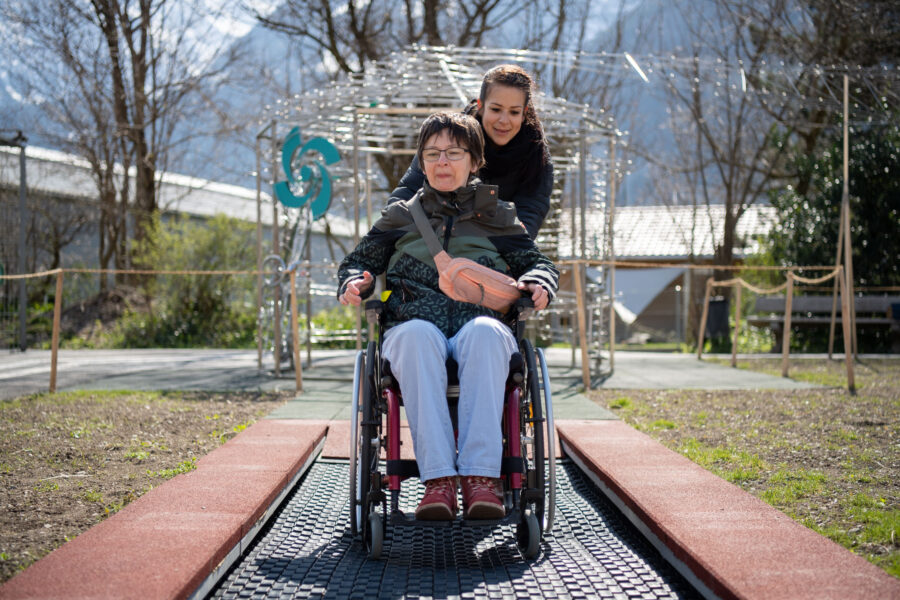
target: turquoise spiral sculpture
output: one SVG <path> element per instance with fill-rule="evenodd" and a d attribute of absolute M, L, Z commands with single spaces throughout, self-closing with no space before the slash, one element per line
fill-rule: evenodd
<path fill-rule="evenodd" d="M 274 188 L 276 196 L 280 203 L 289 208 L 300 208 L 309 201 L 313 219 L 317 219 L 324 215 L 331 203 L 333 187 L 331 177 L 326 166 L 340 161 L 340 155 L 336 147 L 323 137 L 310 138 L 304 145 L 301 138 L 299 127 L 295 127 L 288 133 L 282 148 L 282 164 L 287 180 L 275 183 Z M 315 170 L 308 165 L 303 165 L 299 172 L 299 181 L 308 184 L 309 189 L 306 194 L 297 197 L 292 190 L 298 182 L 292 167 L 295 158 L 313 151 L 318 152 L 322 159 L 314 162 Z"/>

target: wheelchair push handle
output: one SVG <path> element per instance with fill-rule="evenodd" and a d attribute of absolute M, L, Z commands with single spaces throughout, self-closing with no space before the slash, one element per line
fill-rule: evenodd
<path fill-rule="evenodd" d="M 366 318 L 369 323 L 378 323 L 383 312 L 384 308 L 384 302 L 379 299 L 373 299 L 365 302 L 365 312 Z"/>
<path fill-rule="evenodd" d="M 535 306 L 530 294 L 526 293 L 516 301 L 513 307 L 514 314 L 516 315 L 516 319 L 520 321 L 528 319 L 535 311 Z"/>

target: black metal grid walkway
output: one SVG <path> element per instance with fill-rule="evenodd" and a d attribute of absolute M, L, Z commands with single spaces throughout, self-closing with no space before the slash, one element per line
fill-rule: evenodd
<path fill-rule="evenodd" d="M 514 527 L 463 527 L 457 523 L 448 528 L 388 528 L 381 561 L 368 561 L 362 544 L 350 536 L 348 463 L 317 461 L 248 553 L 239 561 L 210 596 L 225 599 L 266 598 L 603 598 L 632 599 L 693 598 L 699 595 L 674 571 L 579 470 L 569 462 L 558 463 L 556 521 L 552 533 L 544 538 L 539 557 L 530 562 L 523 559 L 516 548 Z M 405 481 L 401 509 L 413 511 L 425 488 L 416 480 Z"/>

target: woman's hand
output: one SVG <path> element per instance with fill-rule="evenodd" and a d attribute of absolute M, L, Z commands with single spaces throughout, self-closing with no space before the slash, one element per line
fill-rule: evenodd
<path fill-rule="evenodd" d="M 534 303 L 534 307 L 536 311 L 546 308 L 549 302 L 550 297 L 548 292 L 542 285 L 532 282 L 518 282 L 517 287 L 521 290 L 531 292 L 531 298 Z"/>
<path fill-rule="evenodd" d="M 370 272 L 364 270 L 362 279 L 355 279 L 347 283 L 345 291 L 339 298 L 341 304 L 346 305 L 351 304 L 358 307 L 361 303 L 361 294 L 367 291 L 373 284 L 374 278 Z"/>

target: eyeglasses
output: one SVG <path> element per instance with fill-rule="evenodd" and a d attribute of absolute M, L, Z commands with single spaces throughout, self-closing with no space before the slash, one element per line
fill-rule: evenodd
<path fill-rule="evenodd" d="M 462 160 L 469 151 L 467 149 L 459 147 L 453 147 L 442 150 L 434 148 L 427 148 L 423 150 L 421 154 L 424 161 L 429 163 L 436 162 L 440 159 L 441 154 L 445 154 L 449 161 L 457 161 Z"/>

